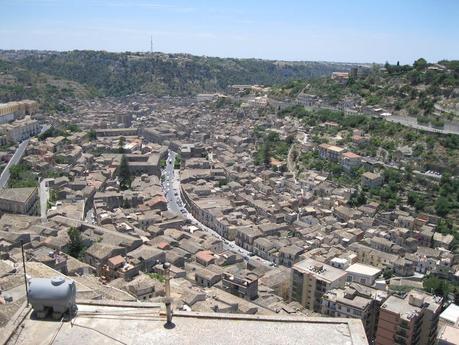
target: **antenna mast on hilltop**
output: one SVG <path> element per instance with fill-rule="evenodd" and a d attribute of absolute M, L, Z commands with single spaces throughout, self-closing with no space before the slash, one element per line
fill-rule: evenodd
<path fill-rule="evenodd" d="M 152 37 L 151 35 L 150 44 L 150 53 L 153 53 L 153 42 Z"/>

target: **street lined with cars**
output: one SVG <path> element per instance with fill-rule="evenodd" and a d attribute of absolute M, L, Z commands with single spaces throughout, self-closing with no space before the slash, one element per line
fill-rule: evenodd
<path fill-rule="evenodd" d="M 243 256 L 246 261 L 250 258 L 254 256 L 253 253 L 235 244 L 234 241 L 229 241 L 212 229 L 203 224 L 193 217 L 193 215 L 186 209 L 185 204 L 181 199 L 180 194 L 180 176 L 179 178 L 180 170 L 174 168 L 175 159 L 177 154 L 169 149 L 169 152 L 166 166 L 162 172 L 161 178 L 162 180 L 162 185 L 167 202 L 169 211 L 182 214 L 186 218 L 194 225 L 202 230 L 212 234 L 212 235 L 224 242 L 224 248 L 237 252 Z M 255 256 L 255 259 L 266 265 L 274 266 L 274 263 Z"/>

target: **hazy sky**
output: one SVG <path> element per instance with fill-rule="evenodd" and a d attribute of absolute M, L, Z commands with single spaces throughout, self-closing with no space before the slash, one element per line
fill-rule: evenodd
<path fill-rule="evenodd" d="M 184 52 L 193 54 L 226 57 L 250 57 L 291 60 L 318 60 L 356 62 L 391 62 L 412 63 L 417 57 L 424 57 L 431 61 L 443 59 L 459 59 L 459 0 L 277 0 L 241 0 L 185 1 L 143 0 L 0 0 L 0 49 L 42 49 L 59 50 L 90 49 L 114 51 L 150 51 L 150 36 L 153 36 L 154 51 L 167 52 Z"/>

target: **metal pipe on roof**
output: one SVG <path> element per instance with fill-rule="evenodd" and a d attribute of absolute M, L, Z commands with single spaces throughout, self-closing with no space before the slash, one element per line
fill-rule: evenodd
<path fill-rule="evenodd" d="M 27 277 L 25 260 L 24 245 L 24 241 L 21 240 L 21 247 L 23 266 L 24 276 L 24 280 L 26 293 L 27 307 L 29 306 L 29 297 L 28 284 Z"/>
<path fill-rule="evenodd" d="M 168 329 L 171 329 L 175 327 L 175 325 L 172 321 L 173 312 L 172 309 L 172 304 L 170 292 L 170 268 L 171 264 L 167 262 L 163 263 L 163 267 L 165 274 L 165 289 L 166 297 L 165 301 L 166 309 L 166 315 L 167 319 L 166 324 L 163 326 Z"/>

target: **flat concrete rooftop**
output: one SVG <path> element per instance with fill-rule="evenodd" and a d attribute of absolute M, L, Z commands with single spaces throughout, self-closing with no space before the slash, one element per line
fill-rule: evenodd
<path fill-rule="evenodd" d="M 164 327 L 165 317 L 160 304 L 136 303 L 102 305 L 106 301 L 100 301 L 101 305 L 90 304 L 78 304 L 78 313 L 72 321 L 68 322 L 35 319 L 34 314 L 29 312 L 6 344 L 34 344 L 38 345 L 45 344 L 67 345 L 78 344 L 127 344 L 131 345 L 144 344 L 177 344 L 200 345 L 204 344 L 229 345 L 252 344 L 275 345 L 303 344 L 316 345 L 328 344 L 333 345 L 361 345 L 368 344 L 361 321 L 356 319 L 326 318 L 312 318 L 209 313 L 184 312 L 176 311 L 173 318 L 174 328 L 168 329 Z"/>

